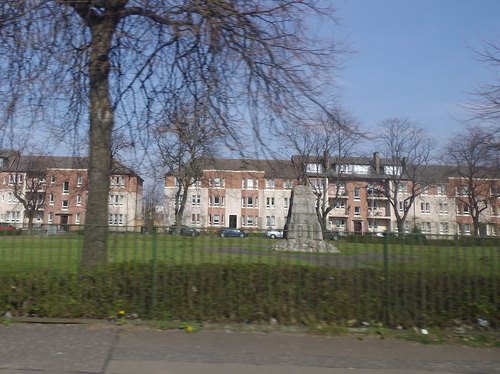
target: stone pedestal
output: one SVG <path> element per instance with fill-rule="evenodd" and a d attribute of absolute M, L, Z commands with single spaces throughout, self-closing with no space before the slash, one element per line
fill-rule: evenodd
<path fill-rule="evenodd" d="M 284 230 L 285 231 L 284 240 L 280 240 L 273 246 L 273 250 L 286 251 L 315 252 L 323 252 L 338 253 L 338 249 L 331 244 L 323 241 L 323 234 L 315 210 L 315 204 L 316 198 L 310 186 L 301 185 L 293 187 L 290 207 Z"/>

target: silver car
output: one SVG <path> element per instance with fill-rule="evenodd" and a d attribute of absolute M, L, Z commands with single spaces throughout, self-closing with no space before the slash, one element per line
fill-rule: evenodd
<path fill-rule="evenodd" d="M 283 238 L 284 234 L 283 230 L 268 230 L 265 234 L 266 238 L 276 239 L 277 238 Z"/>

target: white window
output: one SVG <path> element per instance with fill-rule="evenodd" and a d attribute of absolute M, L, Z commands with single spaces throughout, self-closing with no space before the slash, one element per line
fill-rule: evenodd
<path fill-rule="evenodd" d="M 191 181 L 191 185 L 195 187 L 201 187 L 201 180 L 199 179 L 192 178 Z"/>
<path fill-rule="evenodd" d="M 48 213 L 48 223 L 51 224 L 53 223 L 53 213 L 49 212 L 51 213 Z"/>
<path fill-rule="evenodd" d="M 10 185 L 17 184 L 22 184 L 23 179 L 22 175 L 16 174 L 10 174 L 9 177 L 9 183 Z"/>
<path fill-rule="evenodd" d="M 267 197 L 266 200 L 266 208 L 275 208 L 275 197 Z"/>
<path fill-rule="evenodd" d="M 420 226 L 421 226 L 421 232 L 424 233 L 431 233 L 431 222 L 422 222 Z"/>
<path fill-rule="evenodd" d="M 345 228 L 345 219 L 333 219 L 332 224 L 334 226 L 337 228 Z"/>
<path fill-rule="evenodd" d="M 111 179 L 111 186 L 113 186 L 124 187 L 125 183 L 125 181 L 123 176 L 112 176 Z"/>
<path fill-rule="evenodd" d="M 65 181 L 64 183 L 63 181 L 63 188 L 62 193 L 64 194 L 68 194 L 69 192 L 69 181 Z"/>
<path fill-rule="evenodd" d="M 192 195 L 192 204 L 193 206 L 197 206 L 201 205 L 201 195 Z"/>
<path fill-rule="evenodd" d="M 49 205 L 54 205 L 54 194 L 50 193 L 49 196 L 49 200 L 48 198 L 49 202 Z"/>
<path fill-rule="evenodd" d="M 289 208 L 289 198 L 287 197 L 285 197 L 283 203 L 283 205 L 285 209 Z"/>
<path fill-rule="evenodd" d="M 77 185 L 78 187 L 82 186 L 83 182 L 83 177 L 80 175 L 78 175 L 77 178 Z"/>
<path fill-rule="evenodd" d="M 56 178 L 53 174 L 50 178 L 50 183 L 53 187 L 54 186 L 56 182 Z"/>
<path fill-rule="evenodd" d="M 288 180 L 285 180 L 284 183 L 284 189 L 291 189 L 292 187 L 292 181 Z"/>
<path fill-rule="evenodd" d="M 446 202 L 443 202 L 439 203 L 439 214 L 443 214 L 444 215 L 448 214 L 448 203 Z"/>
<path fill-rule="evenodd" d="M 257 221 L 256 217 L 252 216 L 242 216 L 242 225 L 245 226 L 255 226 L 257 225 Z"/>
<path fill-rule="evenodd" d="M 224 179 L 219 177 L 216 177 L 211 179 L 211 187 L 216 188 L 223 188 L 224 186 Z"/>
<path fill-rule="evenodd" d="M 76 194 L 76 204 L 77 206 L 81 206 L 81 201 L 82 203 L 81 197 L 82 196 L 78 194 L 77 196 Z"/>
<path fill-rule="evenodd" d="M 400 166 L 384 166 L 384 173 L 391 176 L 394 175 L 401 175 L 402 173 L 402 167 Z"/>
<path fill-rule="evenodd" d="M 335 203 L 335 209 L 345 209 L 345 201 L 343 200 L 337 200 Z"/>
<path fill-rule="evenodd" d="M 455 187 L 456 196 L 467 196 L 468 194 L 468 186 L 459 186 Z"/>
<path fill-rule="evenodd" d="M 421 214 L 430 214 L 430 203 L 426 202 L 421 202 Z"/>
<path fill-rule="evenodd" d="M 358 216 L 361 214 L 361 208 L 359 207 L 355 207 L 354 209 L 354 213 L 357 217 Z"/>
<path fill-rule="evenodd" d="M 224 197 L 222 196 L 211 196 L 209 199 L 209 205 L 214 206 L 224 206 Z"/>
<path fill-rule="evenodd" d="M 266 216 L 266 226 L 269 227 L 274 227 L 275 225 L 275 216 Z"/>
<path fill-rule="evenodd" d="M 81 215 L 80 213 L 76 213 L 75 216 L 75 224 L 80 224 L 81 222 Z"/>
<path fill-rule="evenodd" d="M 199 214 L 192 214 L 191 217 L 191 223 L 194 225 L 200 225 L 201 223 L 201 215 Z"/>
<path fill-rule="evenodd" d="M 439 225 L 439 233 L 441 234 L 445 234 L 449 233 L 449 223 L 447 222 L 440 222 Z"/>
<path fill-rule="evenodd" d="M 398 192 L 401 193 L 406 193 L 407 191 L 407 184 L 405 183 L 400 183 L 398 188 Z"/>
<path fill-rule="evenodd" d="M 463 234 L 466 235 L 470 235 L 471 231 L 470 230 L 470 224 L 464 224 L 463 227 Z"/>
<path fill-rule="evenodd" d="M 15 193 L 9 192 L 8 193 L 8 198 L 7 202 L 11 204 L 16 203 L 17 200 L 14 194 Z"/>
<path fill-rule="evenodd" d="M 266 189 L 274 189 L 275 187 L 275 183 L 274 179 L 266 179 Z"/>
<path fill-rule="evenodd" d="M 306 172 L 311 173 L 321 173 L 322 171 L 322 165 L 320 164 L 315 163 L 311 163 L 306 165 Z"/>
<path fill-rule="evenodd" d="M 253 189 L 257 188 L 258 183 L 256 179 L 250 178 L 246 178 L 248 179 L 242 179 L 242 188 L 247 189 Z"/>
<path fill-rule="evenodd" d="M 437 194 L 440 195 L 446 195 L 446 185 L 442 184 L 438 184 L 440 185 L 437 185 Z"/>
<path fill-rule="evenodd" d="M 216 226 L 225 224 L 224 223 L 224 216 L 217 214 L 213 214 L 215 215 L 210 215 L 209 217 L 211 225 L 216 225 Z"/>
<path fill-rule="evenodd" d="M 359 200 L 360 198 L 360 189 L 359 187 L 355 187 L 354 190 L 354 198 L 355 200 Z"/>
<path fill-rule="evenodd" d="M 62 210 L 68 210 L 69 206 L 69 204 L 68 200 L 63 200 L 62 203 Z"/>
<path fill-rule="evenodd" d="M 257 199 L 256 197 L 248 196 L 250 197 L 246 197 L 242 198 L 242 206 L 245 207 L 252 207 L 257 206 Z"/>
<path fill-rule="evenodd" d="M 464 204 L 463 207 L 463 214 L 469 214 L 470 212 L 470 208 L 468 204 Z"/>

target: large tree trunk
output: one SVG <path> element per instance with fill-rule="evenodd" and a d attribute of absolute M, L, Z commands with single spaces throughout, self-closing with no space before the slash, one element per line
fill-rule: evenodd
<path fill-rule="evenodd" d="M 112 129 L 114 124 L 114 117 L 109 90 L 109 74 L 110 68 L 109 55 L 115 24 L 111 18 L 104 19 L 99 23 L 92 25 L 92 36 L 89 71 L 90 89 L 90 130 L 89 137 L 90 141 L 89 160 L 89 187 L 86 218 L 85 223 L 84 242 L 81 263 L 82 267 L 89 267 L 105 263 L 107 258 L 108 208 L 108 199 L 110 182 Z"/>

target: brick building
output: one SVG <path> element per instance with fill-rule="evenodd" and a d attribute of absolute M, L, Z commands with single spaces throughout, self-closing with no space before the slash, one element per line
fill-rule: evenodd
<path fill-rule="evenodd" d="M 0 221 L 10 223 L 18 227 L 24 227 L 28 224 L 30 212 L 33 213 L 33 227 L 44 225 L 56 225 L 63 229 L 84 224 L 86 220 L 87 183 L 87 170 L 88 164 L 86 158 L 76 157 L 23 156 L 14 151 L 1 150 L 0 155 Z M 143 180 L 131 169 L 116 161 L 113 164 L 109 197 L 109 227 L 131 228 L 141 224 L 142 210 Z"/>
<path fill-rule="evenodd" d="M 368 233 L 397 232 L 394 210 L 389 200 L 384 193 L 391 186 L 391 173 L 400 172 L 400 165 L 394 165 L 391 160 L 379 158 L 375 152 L 373 157 L 355 157 L 344 159 L 339 164 L 333 157 L 326 162 L 312 159 L 302 163 L 305 173 L 300 172 L 297 160 L 259 160 L 224 159 L 211 160 L 203 169 L 202 173 L 191 186 L 183 218 L 183 224 L 211 229 L 223 226 L 240 227 L 249 230 L 265 230 L 271 228 L 283 229 L 288 213 L 292 187 L 298 183 L 300 175 L 304 175 L 314 189 L 323 189 L 322 198 L 334 199 L 334 207 L 328 214 L 327 229 L 334 231 Z M 408 214 L 405 224 L 405 231 L 410 231 L 415 227 L 426 234 L 459 235 L 470 235 L 470 216 L 456 196 L 456 185 L 458 180 L 452 167 L 435 165 L 423 168 L 424 182 L 421 190 Z M 495 180 L 488 190 L 483 191 L 487 194 L 488 206 L 481 214 L 482 235 L 499 236 L 500 210 L 500 180 Z M 165 205 L 166 226 L 174 223 L 174 209 L 178 182 L 173 174 L 165 177 Z M 404 209 L 401 205 L 410 192 L 411 182 L 403 180 L 398 190 L 399 210 Z"/>

